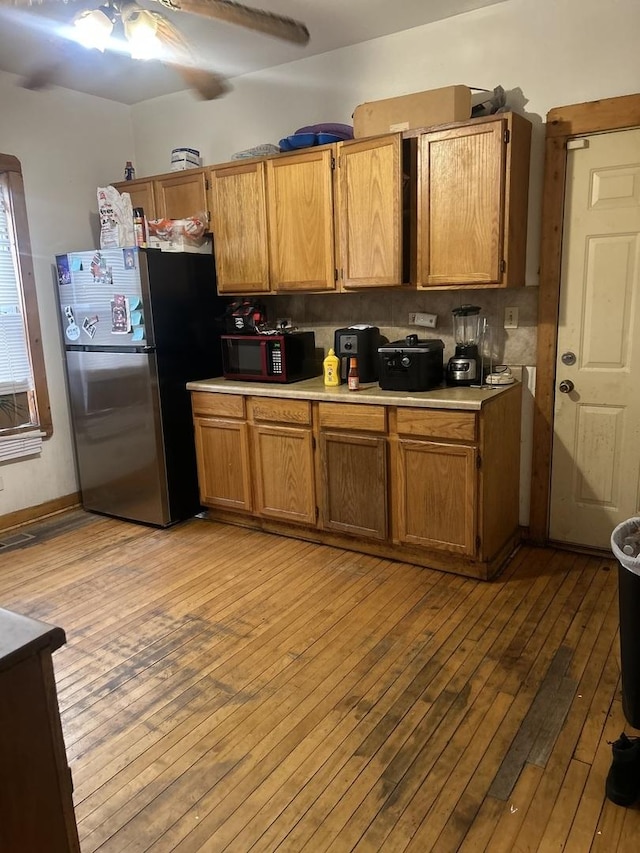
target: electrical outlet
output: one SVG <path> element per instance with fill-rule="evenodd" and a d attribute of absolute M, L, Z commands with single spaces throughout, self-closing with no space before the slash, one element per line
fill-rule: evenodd
<path fill-rule="evenodd" d="M 431 328 L 435 328 L 437 324 L 437 315 L 423 312 L 418 312 L 415 316 L 415 324 L 425 327 Z"/>
<path fill-rule="evenodd" d="M 504 315 L 504 329 L 513 329 L 518 328 L 518 307 L 506 307 Z"/>
<path fill-rule="evenodd" d="M 411 312 L 409 315 L 409 325 L 417 325 L 431 328 L 435 328 L 437 324 L 437 315 L 421 312 Z"/>

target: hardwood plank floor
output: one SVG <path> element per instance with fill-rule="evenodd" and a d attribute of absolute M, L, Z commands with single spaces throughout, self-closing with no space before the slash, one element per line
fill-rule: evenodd
<path fill-rule="evenodd" d="M 640 829 L 640 810 L 619 808 L 605 799 L 604 783 L 611 759 L 610 741 L 631 730 L 621 711 L 618 644 L 617 567 L 615 560 L 523 546 L 500 577 L 489 583 L 198 519 L 162 531 L 75 511 L 19 529 L 33 538 L 0 549 L 0 606 L 64 627 L 69 642 L 53 658 L 83 853 L 297 851 L 413 851 L 608 851 L 636 851 Z"/>

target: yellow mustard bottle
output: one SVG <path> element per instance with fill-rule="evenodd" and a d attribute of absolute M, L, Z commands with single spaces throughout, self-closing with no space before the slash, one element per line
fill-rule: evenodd
<path fill-rule="evenodd" d="M 340 359 L 336 356 L 333 348 L 330 348 L 328 353 L 323 362 L 323 370 L 324 386 L 336 386 L 340 385 Z"/>

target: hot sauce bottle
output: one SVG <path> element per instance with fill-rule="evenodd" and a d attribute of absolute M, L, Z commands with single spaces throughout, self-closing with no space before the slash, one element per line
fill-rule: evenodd
<path fill-rule="evenodd" d="M 348 379 L 347 378 L 348 389 L 355 391 L 359 390 L 359 379 L 357 363 L 357 358 L 351 356 L 349 364 Z"/>

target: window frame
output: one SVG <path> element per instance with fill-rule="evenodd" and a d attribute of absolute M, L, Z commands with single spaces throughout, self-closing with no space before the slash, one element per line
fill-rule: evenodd
<path fill-rule="evenodd" d="M 34 410 L 29 423 L 20 426 L 0 429 L 0 440 L 4 437 L 18 436 L 23 433 L 39 428 L 46 438 L 52 436 L 53 430 L 39 315 L 24 186 L 21 163 L 16 156 L 0 153 L 0 173 L 7 179 L 15 228 L 19 269 L 20 267 L 22 297 L 24 306 L 24 321 L 34 380 L 33 404 Z"/>

